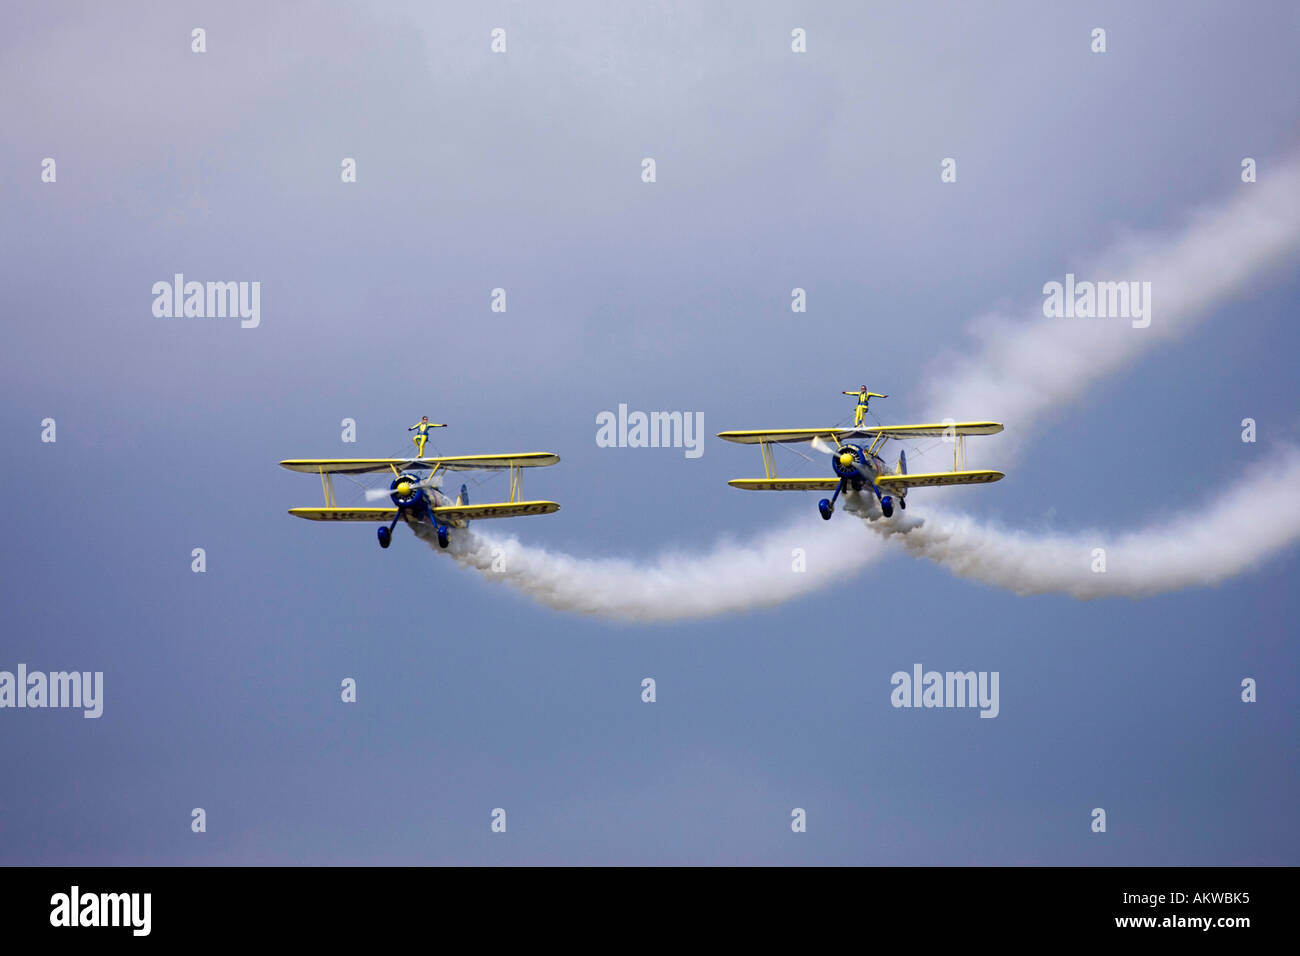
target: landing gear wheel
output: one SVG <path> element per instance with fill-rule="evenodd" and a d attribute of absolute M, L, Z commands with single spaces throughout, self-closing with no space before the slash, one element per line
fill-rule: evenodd
<path fill-rule="evenodd" d="M 387 526 L 379 526 L 377 533 L 378 540 L 381 548 L 386 549 L 390 546 L 391 540 L 391 532 Z"/>
<path fill-rule="evenodd" d="M 898 507 L 905 510 L 906 507 L 905 498 L 900 496 L 898 499 Z"/>
<path fill-rule="evenodd" d="M 832 517 L 833 511 L 833 506 L 829 499 L 821 499 L 818 504 L 818 508 L 821 515 L 824 520 L 828 520 Z"/>
<path fill-rule="evenodd" d="M 437 538 L 439 546 L 444 549 L 449 548 L 449 535 L 448 530 L 444 527 L 438 529 L 437 534 Z"/>
<path fill-rule="evenodd" d="M 886 495 L 879 500 L 884 517 L 889 518 L 893 516 L 893 504 L 891 496 Z"/>

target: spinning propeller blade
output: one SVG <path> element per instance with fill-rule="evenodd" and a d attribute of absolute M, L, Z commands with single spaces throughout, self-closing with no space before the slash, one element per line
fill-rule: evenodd
<path fill-rule="evenodd" d="M 827 454 L 834 454 L 838 451 L 818 435 L 811 440 L 811 445 L 814 450 Z"/>
<path fill-rule="evenodd" d="M 412 490 L 431 488 L 440 488 L 442 484 L 442 474 L 437 474 L 418 482 L 413 482 L 410 486 Z M 388 498 L 394 493 L 394 489 L 389 488 L 366 489 L 365 495 L 366 501 L 376 501 Z"/>
<path fill-rule="evenodd" d="M 815 436 L 811 442 L 812 448 L 825 454 L 834 455 L 842 454 L 851 446 L 845 446 L 841 448 L 835 448 L 819 436 Z M 875 487 L 874 475 L 858 459 L 854 454 L 853 459 L 853 466 L 856 471 L 871 487 Z"/>

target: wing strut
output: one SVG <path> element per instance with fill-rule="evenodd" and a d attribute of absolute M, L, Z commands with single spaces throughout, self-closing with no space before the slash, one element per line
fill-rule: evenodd
<path fill-rule="evenodd" d="M 329 508 L 334 506 L 334 493 L 332 479 L 332 475 L 324 470 L 322 466 L 320 473 L 325 502 L 325 507 Z"/>

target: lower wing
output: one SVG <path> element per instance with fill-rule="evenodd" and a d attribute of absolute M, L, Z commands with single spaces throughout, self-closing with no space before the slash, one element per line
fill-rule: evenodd
<path fill-rule="evenodd" d="M 560 510 L 560 504 L 550 501 L 537 500 L 506 503 L 493 503 L 473 505 L 452 505 L 433 508 L 433 513 L 441 520 L 462 521 L 550 514 Z"/>
<path fill-rule="evenodd" d="M 351 522 L 374 521 L 391 521 L 397 514 L 397 508 L 341 508 L 325 507 L 323 508 L 298 508 L 290 509 L 289 514 L 310 520 L 323 521 L 327 520 Z"/>
<path fill-rule="evenodd" d="M 450 505 L 431 509 L 438 520 L 459 521 L 550 514 L 559 510 L 559 504 L 551 501 L 523 501 L 510 503 L 493 503 L 473 505 Z M 397 508 L 346 508 L 325 507 L 321 508 L 291 508 L 288 514 L 310 520 L 356 522 L 391 521 L 397 514 Z"/>
<path fill-rule="evenodd" d="M 876 479 L 876 485 L 883 489 L 904 489 L 914 487 L 974 484 L 993 482 L 1005 477 L 1004 473 L 990 470 L 970 470 L 962 471 L 931 473 L 922 473 L 882 476 Z"/>
<path fill-rule="evenodd" d="M 747 490 L 792 491 L 834 491 L 838 486 L 839 480 L 835 478 L 766 478 L 762 479 L 733 479 L 728 482 L 730 486 Z"/>
<path fill-rule="evenodd" d="M 989 470 L 970 470 L 964 471 L 894 475 L 884 475 L 877 478 L 874 483 L 882 489 L 904 489 L 914 487 L 973 484 L 993 482 L 1005 477 L 1003 473 Z M 727 483 L 734 487 L 747 490 L 783 491 L 834 491 L 839 483 L 837 478 L 765 478 L 761 479 L 732 479 Z"/>

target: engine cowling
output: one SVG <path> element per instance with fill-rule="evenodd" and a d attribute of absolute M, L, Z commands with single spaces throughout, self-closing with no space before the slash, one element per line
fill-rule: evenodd
<path fill-rule="evenodd" d="M 852 445 L 843 445 L 832 457 L 833 468 L 837 476 L 843 478 L 861 478 L 859 467 L 866 468 L 866 455 L 860 447 Z"/>
<path fill-rule="evenodd" d="M 390 486 L 391 491 L 390 498 L 395 505 L 400 508 L 410 508 L 419 502 L 424 494 L 423 489 L 418 487 L 420 480 L 419 476 L 408 473 L 404 473 L 394 478 Z"/>

